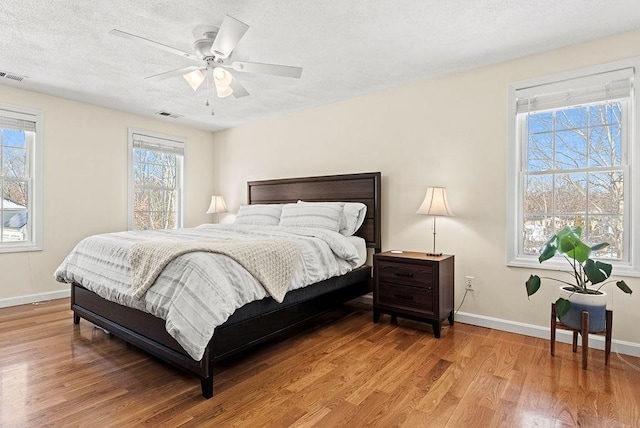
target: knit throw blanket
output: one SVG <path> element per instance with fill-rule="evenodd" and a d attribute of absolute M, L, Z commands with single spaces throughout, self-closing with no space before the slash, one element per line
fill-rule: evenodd
<path fill-rule="evenodd" d="M 281 240 L 264 240 L 251 242 L 237 241 L 210 242 L 202 241 L 152 241 L 133 244 L 129 255 L 132 274 L 132 284 L 135 298 L 140 299 L 153 284 L 162 271 L 171 261 L 180 256 L 192 252 L 209 252 L 222 254 L 231 258 L 241 265 L 260 282 L 267 292 L 277 301 L 281 303 L 288 289 L 300 252 L 299 247 L 293 243 Z"/>

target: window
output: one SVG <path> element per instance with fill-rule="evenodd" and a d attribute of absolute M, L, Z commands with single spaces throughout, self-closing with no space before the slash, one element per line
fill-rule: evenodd
<path fill-rule="evenodd" d="M 182 202 L 183 182 L 182 175 L 184 151 L 184 141 L 176 138 L 132 130 L 129 130 L 129 151 L 130 155 L 129 178 L 129 228 L 134 230 L 155 229 L 168 229 L 182 227 Z"/>
<path fill-rule="evenodd" d="M 608 247 L 593 254 L 617 265 L 616 274 L 638 275 L 638 248 L 634 248 L 633 232 L 640 226 L 640 222 L 634 223 L 632 215 L 633 203 L 640 202 L 631 191 L 637 188 L 633 183 L 632 167 L 635 154 L 631 144 L 636 114 L 633 95 L 634 65 L 618 63 L 609 67 L 600 67 L 510 86 L 510 154 L 509 231 L 508 260 L 510 265 L 543 267 L 537 261 L 539 250 L 549 237 L 566 226 L 581 226 L 583 239 L 590 244 L 609 242 Z"/>
<path fill-rule="evenodd" d="M 0 105 L 0 252 L 34 251 L 42 249 L 41 215 L 42 211 L 41 185 L 42 155 L 41 144 L 42 114 L 38 111 L 12 106 Z"/>

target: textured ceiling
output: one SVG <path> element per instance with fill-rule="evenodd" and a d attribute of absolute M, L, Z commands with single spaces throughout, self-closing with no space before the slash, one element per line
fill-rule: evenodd
<path fill-rule="evenodd" d="M 214 131 L 315 107 L 409 83 L 466 70 L 634 29 L 640 28 L 640 2 L 633 0 L 604 1 L 600 0 L 412 0 L 344 0 L 324 1 L 302 0 L 193 0 L 189 1 L 121 0 L 3 0 L 0 6 L 0 27 L 2 31 L 0 50 L 0 70 L 27 76 L 21 83 L 3 78 L 0 83 L 35 91 L 148 116 L 162 110 L 183 116 L 165 120 Z M 233 59 L 300 66 L 304 68 L 301 80 L 244 73 L 234 74 L 252 95 L 242 98 L 216 98 L 203 88 L 194 93 L 180 76 L 161 81 L 146 81 L 143 77 L 194 64 L 188 59 L 108 34 L 114 28 L 141 36 L 192 53 L 193 29 L 200 25 L 219 26 L 227 13 L 251 26 L 234 51 Z M 215 117 L 205 105 L 207 99 L 215 111 Z"/>

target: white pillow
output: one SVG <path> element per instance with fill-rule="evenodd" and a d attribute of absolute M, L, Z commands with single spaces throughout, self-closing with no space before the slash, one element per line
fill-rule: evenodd
<path fill-rule="evenodd" d="M 343 204 L 343 212 L 341 217 L 339 233 L 345 236 L 351 236 L 361 227 L 364 222 L 366 215 L 367 206 L 363 203 L 351 202 L 326 202 L 329 203 L 338 203 Z M 298 204 L 307 204 L 311 205 L 316 204 L 321 204 L 324 202 L 306 202 L 299 199 Z"/>
<path fill-rule="evenodd" d="M 235 223 L 240 224 L 267 225 L 279 225 L 283 204 L 254 204 L 252 205 L 241 205 L 237 214 L 235 221 Z"/>
<path fill-rule="evenodd" d="M 344 203 L 315 203 L 311 204 L 285 204 L 282 210 L 279 226 L 300 227 L 311 227 L 328 229 L 337 232 L 340 230 L 340 223 L 343 211 Z"/>
<path fill-rule="evenodd" d="M 364 222 L 366 216 L 367 206 L 362 203 L 345 203 L 343 211 L 343 217 L 346 223 L 344 228 L 341 228 L 339 232 L 345 236 L 351 236 L 361 227 Z"/>

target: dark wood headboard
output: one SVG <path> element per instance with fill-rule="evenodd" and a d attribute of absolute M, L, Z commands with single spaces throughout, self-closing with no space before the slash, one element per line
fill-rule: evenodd
<path fill-rule="evenodd" d="M 248 204 L 295 203 L 299 200 L 314 202 L 329 202 L 333 201 L 350 202 L 361 202 L 367 205 L 367 212 L 365 222 L 355 234 L 365 239 L 369 248 L 374 248 L 375 252 L 381 252 L 381 172 L 351 174 L 253 181 L 248 182 Z"/>

